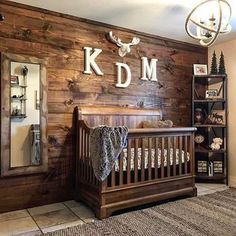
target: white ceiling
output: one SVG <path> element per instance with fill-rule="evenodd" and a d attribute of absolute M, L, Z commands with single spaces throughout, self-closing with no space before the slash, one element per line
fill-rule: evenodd
<path fill-rule="evenodd" d="M 189 11 L 197 4 L 204 0 L 183 0 L 179 1 L 175 0 L 68 0 L 64 1 L 60 0 L 49 0 L 45 1 L 31 0 L 13 0 L 16 2 L 38 7 L 58 12 L 80 17 L 102 22 L 114 25 L 149 33 L 160 36 L 174 39 L 187 42 L 198 43 L 197 41 L 191 39 L 186 33 L 184 27 L 186 17 Z M 231 40 L 236 38 L 236 0 L 228 0 L 232 7 L 233 15 L 231 22 L 232 30 L 229 34 L 220 36 L 217 42 L 221 42 Z"/>

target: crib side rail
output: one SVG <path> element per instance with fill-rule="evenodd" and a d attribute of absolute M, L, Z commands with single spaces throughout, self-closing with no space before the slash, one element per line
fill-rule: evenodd
<path fill-rule="evenodd" d="M 174 178 L 178 176 L 193 176 L 195 168 L 194 151 L 194 134 L 196 128 L 191 127 L 160 129 L 129 129 L 127 140 L 126 154 L 123 149 L 118 160 L 118 167 L 116 165 L 106 180 L 101 182 L 96 179 L 94 175 L 91 162 L 89 148 L 89 135 L 91 128 L 89 128 L 83 120 L 79 120 L 78 124 L 76 156 L 77 161 L 76 168 L 77 179 L 82 182 L 98 187 L 103 191 L 111 189 L 120 188 L 126 186 L 143 183 L 149 181 L 161 181 L 167 179 Z M 125 160 L 122 156 L 126 155 Z M 124 160 L 126 161 L 124 166 Z"/>
<path fill-rule="evenodd" d="M 126 149 L 120 154 L 118 161 L 118 166 L 116 165 L 106 180 L 101 183 L 101 187 L 104 192 L 107 190 L 118 189 L 141 184 L 156 181 L 164 181 L 172 178 L 194 176 L 195 174 L 194 140 L 194 133 L 197 128 L 188 127 L 183 128 L 157 129 L 139 129 L 129 130 Z M 123 158 L 124 154 L 126 158 Z"/>

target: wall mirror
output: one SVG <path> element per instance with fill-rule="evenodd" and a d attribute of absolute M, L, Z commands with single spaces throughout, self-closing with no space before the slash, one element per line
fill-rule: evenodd
<path fill-rule="evenodd" d="M 46 132 L 47 128 L 47 85 L 45 61 L 34 57 L 19 55 L 2 53 L 1 56 L 1 176 L 9 176 L 35 173 L 47 171 L 48 164 L 47 151 L 47 136 Z"/>

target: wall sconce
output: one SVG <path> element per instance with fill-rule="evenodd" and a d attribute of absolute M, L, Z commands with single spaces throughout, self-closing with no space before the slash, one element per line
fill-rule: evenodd
<path fill-rule="evenodd" d="M 219 34 L 225 34 L 230 32 L 231 30 L 230 22 L 232 11 L 230 4 L 225 0 L 207 0 L 195 6 L 189 14 L 186 19 L 185 26 L 186 31 L 189 36 L 200 41 L 200 45 L 208 47 L 211 46 L 216 40 Z"/>

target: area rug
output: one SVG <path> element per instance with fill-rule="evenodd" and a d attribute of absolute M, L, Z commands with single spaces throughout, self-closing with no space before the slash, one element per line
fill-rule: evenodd
<path fill-rule="evenodd" d="M 236 189 L 232 188 L 224 191 L 202 196 L 175 201 L 140 210 L 135 211 L 111 217 L 110 218 L 92 223 L 69 228 L 46 234 L 48 236 L 72 236 L 76 235 L 87 236 L 150 236 L 229 236 L 236 236 Z"/>

